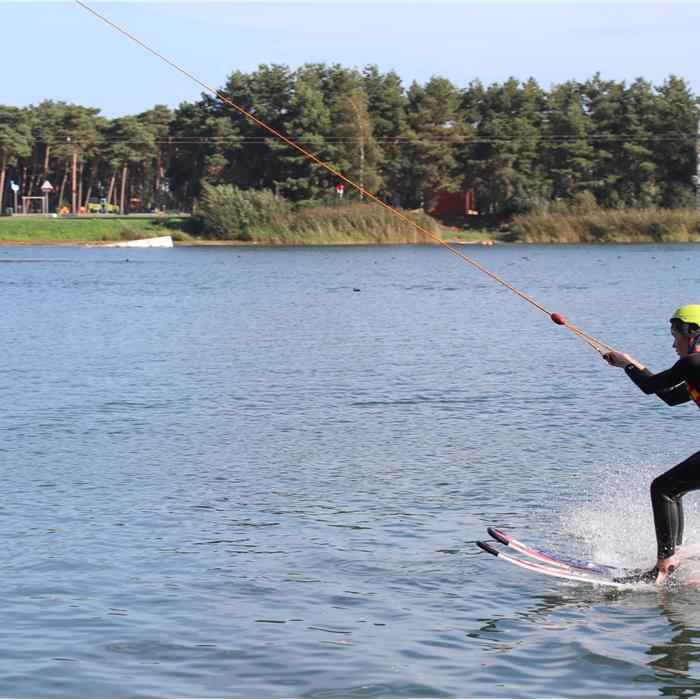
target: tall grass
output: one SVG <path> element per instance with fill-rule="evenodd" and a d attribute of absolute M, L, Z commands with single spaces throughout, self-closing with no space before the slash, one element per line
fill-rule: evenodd
<path fill-rule="evenodd" d="M 229 185 L 215 187 L 205 186 L 202 200 L 195 218 L 201 236 L 209 239 L 246 241 L 265 244 L 283 244 L 287 245 L 361 243 L 420 243 L 429 239 L 413 226 L 374 204 L 358 202 L 340 205 L 336 202 L 304 202 L 295 206 L 267 191 L 242 190 Z M 437 222 L 425 214 L 409 214 L 410 218 L 432 233 L 440 236 L 441 230 Z"/>
<path fill-rule="evenodd" d="M 596 208 L 585 211 L 552 211 L 534 212 L 515 216 L 511 228 L 511 239 L 529 243 L 625 243 L 692 242 L 700 239 L 700 218 L 697 211 L 690 209 L 665 209 L 655 208 L 610 210 Z"/>
<path fill-rule="evenodd" d="M 351 205 L 306 207 L 291 212 L 282 226 L 274 227 L 257 227 L 252 230 L 253 239 L 257 242 L 271 244 L 303 245 L 316 244 L 358 244 L 422 243 L 431 241 L 414 227 L 389 212 L 369 203 L 356 203 Z M 441 234 L 441 228 L 435 220 L 425 214 L 418 213 L 405 215 L 436 236 Z"/>

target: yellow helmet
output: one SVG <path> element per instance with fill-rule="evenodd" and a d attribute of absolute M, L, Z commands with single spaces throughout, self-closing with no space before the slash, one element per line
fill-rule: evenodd
<path fill-rule="evenodd" d="M 680 333 L 687 338 L 694 338 L 700 335 L 700 304 L 692 304 L 683 306 L 677 309 L 671 317 L 671 321 Z"/>

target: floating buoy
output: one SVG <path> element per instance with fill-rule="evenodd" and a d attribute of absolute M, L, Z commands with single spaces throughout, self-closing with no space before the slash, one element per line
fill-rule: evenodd
<path fill-rule="evenodd" d="M 558 313 L 552 313 L 551 316 L 552 321 L 559 325 L 565 325 L 566 323 L 562 316 Z"/>

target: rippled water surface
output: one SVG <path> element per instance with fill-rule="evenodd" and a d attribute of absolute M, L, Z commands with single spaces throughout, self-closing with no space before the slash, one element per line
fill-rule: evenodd
<path fill-rule="evenodd" d="M 660 697 L 690 697 L 700 692 L 700 589 L 612 592 L 535 575 L 492 558 L 473 545 L 492 524 L 545 547 L 625 565 L 650 563 L 655 549 L 646 489 L 652 477 L 698 448 L 698 411 L 686 405 L 672 409 L 641 392 L 570 333 L 450 253 L 432 246 L 287 249 L 250 248 L 146 250 L 0 247 L 0 296 L 3 314 L 0 429 L 2 574 L 0 695 L 16 697 Z M 698 247 L 465 247 L 467 254 L 588 332 L 660 369 L 674 360 L 666 322 L 676 305 L 698 301 Z M 693 494 L 687 496 L 687 542 L 700 544 L 700 515 Z"/>

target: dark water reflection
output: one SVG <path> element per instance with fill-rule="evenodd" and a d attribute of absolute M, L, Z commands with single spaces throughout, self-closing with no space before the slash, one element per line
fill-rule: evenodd
<path fill-rule="evenodd" d="M 2 695 L 17 697 L 618 697 L 693 696 L 700 678 L 697 591 L 608 593 L 536 577 L 480 554 L 472 544 L 492 523 L 547 546 L 616 563 L 643 563 L 653 545 L 646 491 L 650 477 L 690 451 L 698 417 L 686 407 L 672 411 L 644 397 L 575 338 L 447 252 L 431 247 L 129 250 L 109 250 L 0 248 L 0 295 L 4 313 L 0 466 L 4 591 L 0 642 Z M 697 251 L 692 247 L 512 247 L 468 249 L 481 263 L 591 333 L 661 369 L 673 358 L 665 320 L 677 305 L 693 301 Z M 698 542 L 698 504 L 688 498 L 688 542 Z"/>
<path fill-rule="evenodd" d="M 468 634 L 499 658 L 499 662 L 489 668 L 494 677 L 511 677 L 514 668 L 528 667 L 535 673 L 547 673 L 551 683 L 547 694 L 556 695 L 553 688 L 560 687 L 560 695 L 568 697 L 587 697 L 606 694 L 602 689 L 616 684 L 616 679 L 623 676 L 629 677 L 630 685 L 626 690 L 618 686 L 612 695 L 619 697 L 692 697 L 699 692 L 700 635 L 696 592 L 620 593 L 589 592 L 576 588 L 575 594 L 542 596 L 529 607 L 513 616 L 479 620 L 480 627 Z M 532 659 L 535 648 L 523 643 L 522 628 L 529 632 L 534 628 L 564 631 L 578 638 L 561 648 L 561 640 L 541 640 L 535 649 L 538 655 L 548 653 L 548 659 Z M 506 696 L 531 697 L 531 690 L 500 683 Z M 636 650 L 644 647 L 642 633 L 658 639 L 643 651 L 651 660 L 636 657 Z M 658 609 L 647 603 L 650 595 L 657 596 Z M 585 678 L 594 674 L 597 690 Z M 643 619 L 648 612 L 650 620 Z"/>

